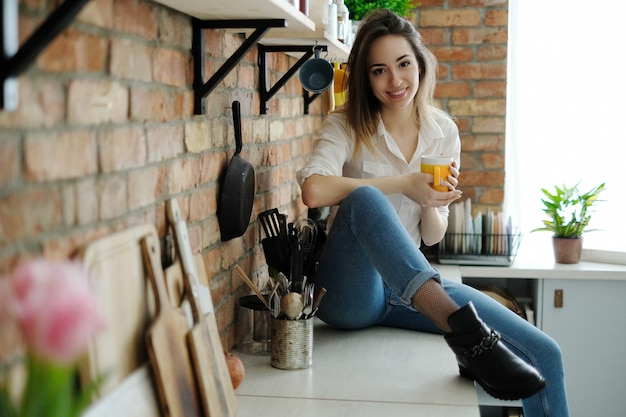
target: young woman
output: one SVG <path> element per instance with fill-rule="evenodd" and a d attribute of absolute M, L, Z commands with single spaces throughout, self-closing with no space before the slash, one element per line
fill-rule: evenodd
<path fill-rule="evenodd" d="M 523 399 L 524 416 L 568 416 L 561 351 L 554 341 L 535 327 L 491 298 L 468 286 L 446 280 L 431 266 L 419 249 L 421 242 L 431 246 L 441 240 L 447 228 L 448 205 L 461 197 L 458 186 L 460 149 L 458 129 L 451 118 L 431 104 L 436 81 L 436 59 L 421 41 L 420 36 L 410 22 L 386 10 L 378 10 L 361 24 L 348 60 L 348 96 L 344 109 L 328 116 L 321 130 L 310 161 L 297 173 L 304 203 L 310 207 L 338 206 L 329 222 L 329 233 L 315 280 L 328 290 L 317 315 L 329 325 L 352 330 L 380 324 L 429 332 L 440 332 L 456 355 L 461 375 L 474 379 L 492 395 L 504 399 Z M 431 186 L 434 176 L 420 172 L 420 156 L 426 154 L 446 154 L 454 157 L 445 192 L 435 191 Z"/>

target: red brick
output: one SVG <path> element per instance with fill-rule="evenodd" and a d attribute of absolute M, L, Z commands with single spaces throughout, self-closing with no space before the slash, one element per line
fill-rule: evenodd
<path fill-rule="evenodd" d="M 86 71 L 93 72 L 99 72 L 103 70 L 106 57 L 108 52 L 106 40 L 94 35 L 82 33 L 71 28 L 64 31 L 50 43 L 46 49 L 44 49 L 38 59 L 39 66 L 44 70 L 54 72 L 82 72 Z"/>
<path fill-rule="evenodd" d="M 148 162 L 160 162 L 174 157 L 184 152 L 183 144 L 184 132 L 184 126 L 180 125 L 160 125 L 146 128 L 146 140 L 148 151 Z"/>
<path fill-rule="evenodd" d="M 508 10 L 488 10 L 485 15 L 485 19 L 484 24 L 487 26 L 499 26 L 506 27 L 508 24 Z"/>
<path fill-rule="evenodd" d="M 469 132 L 471 125 L 471 120 L 468 118 L 461 117 L 455 116 L 455 123 L 458 127 L 460 132 Z"/>
<path fill-rule="evenodd" d="M 112 39 L 111 44 L 110 73 L 114 76 L 131 80 L 138 80 L 148 82 L 152 80 L 152 49 L 146 45 L 138 43 L 128 39 Z"/>
<path fill-rule="evenodd" d="M 185 125 L 184 133 L 185 146 L 188 152 L 195 153 L 200 153 L 210 149 L 211 145 L 210 133 L 210 127 L 205 120 L 200 121 L 196 120 Z"/>
<path fill-rule="evenodd" d="M 481 170 L 477 171 L 463 170 L 463 182 L 464 186 L 472 186 L 483 187 L 487 186 L 491 187 L 498 186 L 504 186 L 504 173 L 502 172 Z"/>
<path fill-rule="evenodd" d="M 449 65 L 439 65 L 437 71 L 437 77 L 439 80 L 443 80 L 448 79 L 449 74 L 450 72 Z"/>
<path fill-rule="evenodd" d="M 16 182 L 20 174 L 21 164 L 21 159 L 18 141 L 16 137 L 8 137 L 6 134 L 0 142 L 0 189 L 1 189 L 10 184 Z"/>
<path fill-rule="evenodd" d="M 474 119 L 472 131 L 476 133 L 501 133 L 505 131 L 505 117 L 478 117 Z"/>
<path fill-rule="evenodd" d="M 106 28 L 111 28 L 113 25 L 113 0 L 92 0 L 88 2 L 77 16 L 76 20 L 79 21 Z"/>
<path fill-rule="evenodd" d="M 468 135 L 463 137 L 463 150 L 468 152 L 475 151 L 483 152 L 484 151 L 503 151 L 505 147 L 505 138 L 503 134 L 480 134 L 476 135 Z"/>
<path fill-rule="evenodd" d="M 155 52 L 153 56 L 153 65 L 152 65 L 155 81 L 168 85 L 184 87 L 188 85 L 187 74 L 188 55 L 176 50 L 159 48 Z"/>
<path fill-rule="evenodd" d="M 449 7 L 502 7 L 507 5 L 508 0 L 449 0 Z"/>
<path fill-rule="evenodd" d="M 484 152 L 482 155 L 482 159 L 484 168 L 488 170 L 494 170 L 494 169 L 503 171 L 505 166 L 505 160 L 504 153 L 492 153 Z"/>
<path fill-rule="evenodd" d="M 507 89 L 506 81 L 487 81 L 483 82 L 477 81 L 474 87 L 474 95 L 477 97 L 506 97 L 506 87 Z"/>
<path fill-rule="evenodd" d="M 175 194 L 192 188 L 196 186 L 200 177 L 199 172 L 199 164 L 197 158 L 178 159 L 171 165 L 169 184 L 169 192 Z"/>
<path fill-rule="evenodd" d="M 243 239 L 240 237 L 221 243 L 221 255 L 220 264 L 222 269 L 226 270 L 231 268 L 239 259 L 243 257 L 244 253 Z"/>
<path fill-rule="evenodd" d="M 213 182 L 217 181 L 225 168 L 227 163 L 226 156 L 223 152 L 213 152 L 209 153 L 206 153 L 201 156 L 200 165 L 201 166 L 200 171 L 200 183 L 206 183 Z"/>
<path fill-rule="evenodd" d="M 115 29 L 131 34 L 140 36 L 147 40 L 156 40 L 157 36 L 157 18 L 154 6 L 150 3 L 139 0 L 114 0 L 114 19 Z"/>
<path fill-rule="evenodd" d="M 504 188 L 500 187 L 495 188 L 491 187 L 489 188 L 485 188 L 481 194 L 480 198 L 478 199 L 478 203 L 482 205 L 490 205 L 492 206 L 501 207 L 504 200 Z"/>
<path fill-rule="evenodd" d="M 431 7 L 441 7 L 445 5 L 445 0 L 419 0 L 417 3 L 419 7 L 418 6 L 418 10 L 422 8 Z"/>
<path fill-rule="evenodd" d="M 186 108 L 185 103 L 186 97 L 180 94 L 175 93 L 163 88 L 148 88 L 141 86 L 132 86 L 130 92 L 130 119 L 141 122 L 152 121 L 168 122 L 181 117 L 182 109 Z"/>
<path fill-rule="evenodd" d="M 129 210 L 134 210 L 149 205 L 154 202 L 158 194 L 158 168 L 151 166 L 153 167 L 147 167 L 140 170 L 134 170 L 128 173 L 128 206 Z"/>
<path fill-rule="evenodd" d="M 92 131 L 79 130 L 57 133 L 46 133 L 27 135 L 24 146 L 25 162 L 25 174 L 28 179 L 34 181 L 44 181 L 74 178 L 97 172 L 97 162 L 96 158 L 97 152 L 95 137 Z"/>
<path fill-rule="evenodd" d="M 501 28 L 480 28 L 476 29 L 454 29 L 452 35 L 452 43 L 456 45 L 475 45 L 491 43 L 492 44 L 505 44 L 508 40 L 508 30 Z"/>
<path fill-rule="evenodd" d="M 168 114 L 172 114 L 171 108 L 171 104 L 168 99 L 167 91 L 143 86 L 132 86 L 130 89 L 130 119 L 141 122 L 146 122 L 152 120 L 163 122 L 167 120 Z"/>
<path fill-rule="evenodd" d="M 481 23 L 481 19 L 479 11 L 474 9 L 459 9 L 447 10 L 436 9 L 432 10 L 425 10 L 420 12 L 420 18 L 419 27 L 461 27 L 476 26 Z"/>
<path fill-rule="evenodd" d="M 166 45 L 168 45 L 188 49 L 192 41 L 192 25 L 190 24 L 188 16 L 171 10 L 163 10 L 160 14 L 160 20 L 158 36 L 158 41 Z"/>
<path fill-rule="evenodd" d="M 453 79 L 473 79 L 477 80 L 496 79 L 506 79 L 507 73 L 507 69 L 506 64 L 492 64 L 488 63 L 474 64 L 469 63 L 467 64 L 460 64 L 452 66 L 452 73 Z"/>
<path fill-rule="evenodd" d="M 220 242 L 220 237 L 219 226 L 217 216 L 211 216 L 203 222 L 202 227 L 202 241 L 204 247 L 211 247 Z M 218 260 L 213 266 L 219 270 L 220 263 Z"/>
<path fill-rule="evenodd" d="M 474 53 L 472 49 L 463 47 L 455 47 L 446 46 L 442 47 L 434 47 L 430 49 L 435 55 L 440 62 L 454 62 L 471 61 L 474 57 Z"/>
<path fill-rule="evenodd" d="M 105 173 L 127 170 L 131 168 L 139 167 L 145 164 L 147 160 L 146 149 L 146 140 L 143 128 L 139 127 L 129 127 L 102 131 L 98 136 L 99 159 L 101 171 Z"/>
<path fill-rule="evenodd" d="M 217 210 L 217 188 L 214 186 L 197 189 L 190 197 L 190 206 L 189 221 L 195 222 L 196 221 L 200 221 L 212 215 L 216 214 Z"/>
<path fill-rule="evenodd" d="M 19 80 L 19 101 L 18 108 L 14 111 L 10 112 L 6 111 L 0 111 L 0 127 L 41 128 L 46 128 L 55 126 L 62 122 L 65 116 L 64 92 L 60 82 L 43 79 L 34 79 L 22 76 Z"/>
<path fill-rule="evenodd" d="M 505 115 L 506 111 L 506 101 L 502 99 L 455 99 L 449 101 L 448 105 L 451 112 L 456 115 L 465 116 L 475 116 L 498 115 Z"/>
<path fill-rule="evenodd" d="M 424 28 L 418 27 L 418 30 L 422 37 L 424 44 L 428 46 L 446 44 L 447 40 L 446 29 L 432 28 Z"/>
<path fill-rule="evenodd" d="M 68 96 L 68 119 L 70 123 L 79 124 L 98 124 L 108 122 L 121 122 L 127 120 L 128 110 L 128 90 L 120 84 L 112 81 L 103 80 L 101 81 L 77 79 L 70 82 Z"/>
<path fill-rule="evenodd" d="M 0 202 L 0 244 L 13 243 L 36 237 L 43 233 L 49 232 L 58 228 L 63 223 L 62 208 L 62 197 L 56 187 L 39 187 L 23 189 L 12 193 L 4 197 Z"/>
<path fill-rule="evenodd" d="M 462 140 L 462 148 L 463 150 L 461 154 L 461 176 L 466 169 L 470 171 L 475 170 L 482 168 L 482 163 L 480 160 L 480 154 L 475 152 L 467 152 L 465 149 L 465 143 L 467 136 L 464 136 Z"/>
<path fill-rule="evenodd" d="M 461 82 L 439 82 L 436 88 L 435 93 L 435 97 L 448 98 L 468 97 L 471 93 L 471 86 L 469 83 Z"/>
<path fill-rule="evenodd" d="M 205 46 L 204 50 L 208 57 L 220 57 L 224 56 L 223 46 L 224 42 L 223 36 L 223 32 L 216 30 L 204 30 L 203 33 L 204 44 Z"/>
<path fill-rule="evenodd" d="M 95 179 L 93 178 L 87 178 L 78 181 L 76 185 L 76 193 L 77 197 L 76 206 L 76 221 L 78 225 L 86 225 L 94 223 L 98 220 L 98 209 L 99 205 L 98 200 L 98 191 Z"/>
<path fill-rule="evenodd" d="M 477 57 L 478 61 L 489 61 L 498 60 L 502 61 L 507 59 L 507 45 L 488 45 L 486 46 L 482 46 L 478 48 Z"/>
<path fill-rule="evenodd" d="M 127 183 L 121 176 L 112 176 L 110 177 L 102 177 L 99 181 L 98 185 L 99 207 L 99 220 L 108 220 L 116 218 L 125 214 L 128 210 L 128 200 Z"/>

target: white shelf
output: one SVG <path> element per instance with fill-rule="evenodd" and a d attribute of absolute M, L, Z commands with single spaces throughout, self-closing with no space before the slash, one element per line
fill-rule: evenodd
<path fill-rule="evenodd" d="M 345 62 L 350 50 L 342 43 L 328 36 L 324 29 L 316 26 L 315 22 L 310 19 L 302 13 L 287 0 L 234 0 L 230 1 L 218 0 L 155 0 L 156 2 L 191 16 L 204 20 L 280 19 L 285 19 L 287 23 L 287 28 L 273 28 L 258 42 L 270 45 L 288 44 L 293 45 L 305 45 L 311 43 L 328 46 L 328 58 Z M 241 28 L 240 33 L 249 34 L 253 31 L 249 28 Z"/>
<path fill-rule="evenodd" d="M 322 53 L 321 57 L 326 58 L 330 61 L 346 62 L 349 52 L 348 47 L 336 39 L 331 38 L 323 29 L 305 32 L 286 32 L 282 29 L 270 29 L 267 35 L 258 42 L 267 45 L 282 45 L 286 44 L 293 45 L 313 45 L 316 43 L 320 45 L 326 45 L 328 49 L 328 53 Z M 289 55 L 300 56 L 303 54 L 290 54 Z"/>
<path fill-rule="evenodd" d="M 298 31 L 315 30 L 315 24 L 296 8 L 286 0 L 234 0 L 230 1 L 218 0 L 154 0 L 157 2 L 194 17 L 205 20 L 219 20 L 258 19 L 288 19 L 289 29 Z"/>

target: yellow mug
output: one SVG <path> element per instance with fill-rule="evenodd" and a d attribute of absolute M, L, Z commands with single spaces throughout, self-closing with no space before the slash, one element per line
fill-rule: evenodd
<path fill-rule="evenodd" d="M 442 155 L 425 155 L 421 157 L 420 172 L 431 174 L 434 176 L 433 185 L 432 185 L 435 190 L 447 192 L 449 190 L 447 186 L 442 184 L 442 182 L 447 182 L 447 177 L 451 175 L 450 166 L 453 161 L 453 157 Z"/>

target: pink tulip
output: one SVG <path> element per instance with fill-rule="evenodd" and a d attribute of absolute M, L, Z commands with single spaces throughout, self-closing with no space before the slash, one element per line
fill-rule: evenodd
<path fill-rule="evenodd" d="M 71 363 L 86 350 L 89 342 L 102 327 L 103 323 L 88 284 L 87 272 L 82 265 L 76 262 L 56 262 L 37 258 L 18 267 L 13 274 L 12 289 L 16 314 L 27 346 L 33 353 L 42 358 L 63 363 Z"/>

